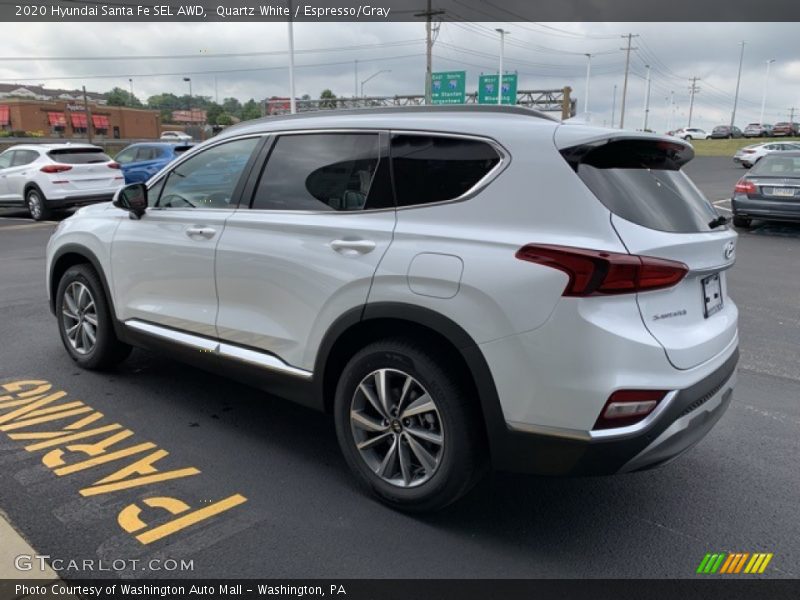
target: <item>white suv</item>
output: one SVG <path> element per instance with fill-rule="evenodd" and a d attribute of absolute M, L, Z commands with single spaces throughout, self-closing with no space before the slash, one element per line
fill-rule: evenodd
<path fill-rule="evenodd" d="M 111 200 L 114 194 L 125 182 L 119 166 L 98 146 L 65 143 L 61 144 L 33 144 L 13 146 L 0 154 L 0 206 L 26 206 L 35 220 L 48 219 L 53 208 L 64 208 Z"/>
<path fill-rule="evenodd" d="M 109 367 L 126 356 L 131 345 L 169 349 L 194 364 L 226 373 L 334 415 L 340 447 L 357 478 L 389 505 L 410 510 L 438 509 L 467 492 L 487 466 L 545 474 L 625 472 L 658 465 L 688 449 L 708 432 L 730 403 L 738 354 L 737 310 L 727 293 L 726 271 L 733 265 L 736 235 L 680 169 L 694 155 L 690 145 L 672 138 L 559 123 L 526 108 L 486 106 L 334 111 L 255 121 L 233 127 L 179 158 L 147 183 L 126 186 L 112 205 L 88 207 L 62 222 L 47 246 L 49 298 L 68 354 L 84 368 Z"/>

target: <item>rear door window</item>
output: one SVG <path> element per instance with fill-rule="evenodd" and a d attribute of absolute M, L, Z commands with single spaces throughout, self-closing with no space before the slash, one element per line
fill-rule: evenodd
<path fill-rule="evenodd" d="M 456 199 L 469 192 L 500 163 L 501 158 L 497 150 L 487 142 L 472 139 L 442 136 L 407 134 L 394 134 L 391 141 L 392 166 L 398 206 L 420 205 Z"/>
<path fill-rule="evenodd" d="M 615 215 L 647 228 L 661 231 L 679 233 L 707 232 L 711 230 L 709 223 L 719 216 L 713 206 L 680 168 L 693 157 L 693 150 L 681 144 L 657 140 L 618 140 L 596 145 L 586 145 L 566 149 L 561 152 L 584 183 L 603 204 Z"/>

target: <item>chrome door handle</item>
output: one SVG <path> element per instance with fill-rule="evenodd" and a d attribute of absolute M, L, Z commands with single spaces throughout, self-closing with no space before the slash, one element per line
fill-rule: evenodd
<path fill-rule="evenodd" d="M 330 247 L 335 251 L 347 255 L 364 254 L 368 253 L 375 249 L 376 243 L 370 240 L 334 240 L 330 242 Z"/>
<path fill-rule="evenodd" d="M 185 230 L 187 236 L 191 237 L 198 236 L 202 237 L 206 239 L 210 239 L 216 234 L 216 230 L 210 227 L 190 227 Z"/>

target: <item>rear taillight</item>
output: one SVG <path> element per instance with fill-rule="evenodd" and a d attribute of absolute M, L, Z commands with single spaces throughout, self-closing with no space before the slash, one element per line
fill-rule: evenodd
<path fill-rule="evenodd" d="M 610 395 L 594 426 L 594 430 L 622 427 L 634 424 L 640 421 L 653 411 L 669 392 L 660 390 L 618 390 Z"/>
<path fill-rule="evenodd" d="M 742 152 L 745 154 L 755 153 L 755 150 L 744 149 Z"/>
<path fill-rule="evenodd" d="M 40 171 L 46 173 L 50 174 L 59 173 L 71 170 L 72 166 L 68 165 L 58 164 L 49 164 L 51 165 L 46 165 L 41 168 Z"/>
<path fill-rule="evenodd" d="M 109 162 L 108 164 L 107 162 L 107 167 L 113 169 L 119 169 L 121 168 L 119 163 L 115 162 Z"/>
<path fill-rule="evenodd" d="M 735 193 L 748 194 L 755 194 L 757 190 L 753 182 L 743 177 L 736 184 L 734 189 Z"/>
<path fill-rule="evenodd" d="M 585 296 L 634 293 L 671 287 L 681 281 L 688 272 L 688 267 L 683 263 L 652 257 L 550 245 L 539 245 L 529 244 L 517 251 L 516 258 L 561 270 L 569 276 L 569 282 L 561 295 L 581 297 Z"/>

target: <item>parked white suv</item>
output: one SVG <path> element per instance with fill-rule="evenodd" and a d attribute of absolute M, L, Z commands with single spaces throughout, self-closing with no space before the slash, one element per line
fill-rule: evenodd
<path fill-rule="evenodd" d="M 709 139 L 711 134 L 702 129 L 696 128 L 683 128 L 674 132 L 674 136 L 684 140 L 690 141 L 694 139 L 704 140 Z"/>
<path fill-rule="evenodd" d="M 251 122 L 234 127 L 188 152 L 145 184 L 133 184 L 121 190 L 113 205 L 86 207 L 59 225 L 47 248 L 48 294 L 67 353 L 83 368 L 106 368 L 125 358 L 131 346 L 166 347 L 195 365 L 221 371 L 334 415 L 340 447 L 357 478 L 389 505 L 410 510 L 435 509 L 467 492 L 488 466 L 543 474 L 610 473 L 639 470 L 665 462 L 694 445 L 711 429 L 730 403 L 738 354 L 737 309 L 727 294 L 726 270 L 733 265 L 736 235 L 680 169 L 694 154 L 689 144 L 672 138 L 560 123 L 523 108 L 485 106 L 320 112 Z"/>
<path fill-rule="evenodd" d="M 47 219 L 54 208 L 65 208 L 111 200 L 114 194 L 125 182 L 119 165 L 115 162 L 99 147 L 83 144 L 38 144 L 16 145 L 0 154 L 0 206 L 26 206 L 35 220 Z"/>
<path fill-rule="evenodd" d="M 181 142 L 192 141 L 193 137 L 183 132 L 177 131 L 164 131 L 159 138 L 163 141 L 172 141 Z"/>

